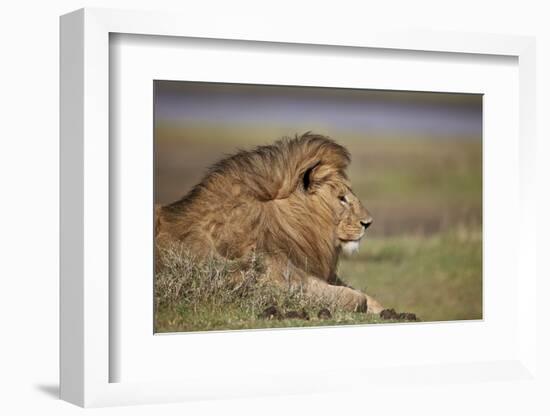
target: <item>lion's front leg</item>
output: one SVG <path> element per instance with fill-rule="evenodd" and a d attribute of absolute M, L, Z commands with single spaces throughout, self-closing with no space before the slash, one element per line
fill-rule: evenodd
<path fill-rule="evenodd" d="M 368 298 L 366 294 L 345 285 L 331 284 L 324 280 L 308 273 L 292 265 L 288 260 L 273 258 L 267 258 L 267 264 L 269 272 L 268 276 L 275 282 L 281 283 L 285 286 L 297 286 L 303 289 L 306 296 L 316 299 L 322 300 L 333 305 L 339 309 L 349 311 L 367 312 L 368 306 Z M 375 305 L 379 305 L 374 299 Z"/>
<path fill-rule="evenodd" d="M 367 313 L 378 314 L 384 310 L 385 308 L 375 299 L 367 294 L 365 294 L 365 295 L 367 299 L 368 308 L 367 309 Z M 337 276 L 335 276 L 334 279 L 334 284 L 340 286 L 342 286 L 356 290 L 351 286 Z"/>
<path fill-rule="evenodd" d="M 356 312 L 366 312 L 368 308 L 368 299 L 366 295 L 359 291 L 348 287 L 332 285 L 325 281 L 312 276 L 306 276 L 303 283 L 306 293 L 310 296 L 327 301 L 333 304 L 339 309 Z"/>

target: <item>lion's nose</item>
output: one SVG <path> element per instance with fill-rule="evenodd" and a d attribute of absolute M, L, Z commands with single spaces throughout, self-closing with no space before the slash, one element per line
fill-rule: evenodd
<path fill-rule="evenodd" d="M 370 218 L 366 220 L 361 220 L 360 222 L 362 226 L 363 226 L 365 230 L 372 224 L 373 220 L 374 219 Z"/>

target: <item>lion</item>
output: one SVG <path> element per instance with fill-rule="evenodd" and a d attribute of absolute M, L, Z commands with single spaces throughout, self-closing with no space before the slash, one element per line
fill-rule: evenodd
<path fill-rule="evenodd" d="M 221 160 L 210 168 L 203 180 L 181 199 L 168 205 L 157 207 L 155 232 L 157 246 L 170 241 L 181 242 L 197 259 L 205 259 L 212 255 L 231 260 L 246 258 L 254 253 L 261 253 L 265 261 L 267 278 L 276 283 L 296 285 L 302 288 L 306 295 L 327 300 L 343 310 L 379 313 L 384 309 L 380 303 L 366 294 L 347 285 L 336 273 L 340 254 L 350 254 L 356 251 L 369 226 L 374 222 L 372 216 L 353 192 L 346 171 L 351 159 L 348 150 L 328 137 L 311 133 L 291 138 L 283 138 L 270 145 L 259 146 L 252 150 L 242 151 Z"/>

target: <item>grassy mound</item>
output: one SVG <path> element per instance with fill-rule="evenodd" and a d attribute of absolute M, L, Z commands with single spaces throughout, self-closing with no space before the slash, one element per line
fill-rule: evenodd
<path fill-rule="evenodd" d="M 380 318 L 362 313 L 354 313 L 338 311 L 333 304 L 324 300 L 306 296 L 300 287 L 284 287 L 271 283 L 265 279 L 266 271 L 261 257 L 255 256 L 243 261 L 232 261 L 214 258 L 200 262 L 181 245 L 173 244 L 159 249 L 160 260 L 164 266 L 162 270 L 157 272 L 155 282 L 156 332 L 170 332 L 287 327 L 367 323 L 380 322 Z"/>

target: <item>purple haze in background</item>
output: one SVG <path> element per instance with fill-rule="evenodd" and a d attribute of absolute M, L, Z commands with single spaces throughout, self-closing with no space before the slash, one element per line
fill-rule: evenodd
<path fill-rule="evenodd" d="M 210 125 L 234 125 L 242 127 L 249 125 L 278 125 L 291 129 L 295 127 L 299 130 L 305 126 L 321 127 L 325 126 L 350 132 L 418 138 L 423 136 L 459 139 L 480 139 L 482 132 L 482 94 L 439 93 L 300 87 L 167 81 L 155 81 L 155 118 L 158 123 L 169 124 L 203 123 Z"/>

